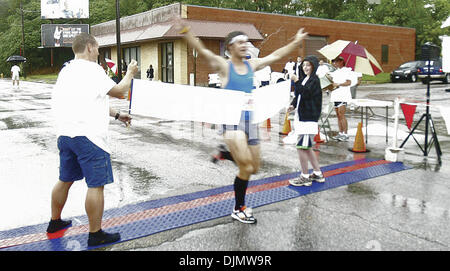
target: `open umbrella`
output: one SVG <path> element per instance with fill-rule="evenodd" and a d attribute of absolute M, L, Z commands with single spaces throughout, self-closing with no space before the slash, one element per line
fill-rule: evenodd
<path fill-rule="evenodd" d="M 109 68 L 110 68 L 113 73 L 117 75 L 117 67 L 116 63 L 111 60 L 112 59 L 105 58 L 106 63 Z"/>
<path fill-rule="evenodd" d="M 23 57 L 18 55 L 13 55 L 7 58 L 9 59 L 5 60 L 8 62 L 26 62 L 26 58 Z"/>
<path fill-rule="evenodd" d="M 345 60 L 345 66 L 352 68 L 353 71 L 373 76 L 383 71 L 381 67 L 373 56 L 362 46 L 354 42 L 346 41 L 342 40 L 338 40 L 333 43 L 325 46 L 317 51 L 326 57 L 327 59 L 332 60 L 340 56 Z"/>

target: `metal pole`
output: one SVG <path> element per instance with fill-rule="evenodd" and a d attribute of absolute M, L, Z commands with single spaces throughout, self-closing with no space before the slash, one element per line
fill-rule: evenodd
<path fill-rule="evenodd" d="M 197 64 L 197 53 L 196 49 L 193 49 L 194 66 L 194 86 L 196 86 L 197 80 L 197 66 L 196 68 Z"/>
<path fill-rule="evenodd" d="M 121 54 L 121 50 L 120 29 L 120 5 L 119 0 L 116 0 L 116 34 L 117 54 L 117 59 L 118 75 L 119 81 L 122 80 L 122 67 L 121 62 L 122 58 Z"/>
<path fill-rule="evenodd" d="M 428 131 L 429 117 L 430 117 L 429 113 L 430 93 L 430 71 L 431 67 L 430 63 L 431 61 L 429 55 L 428 58 L 428 63 L 427 86 L 427 94 L 426 92 L 427 97 L 426 110 L 425 129 L 425 141 L 424 152 L 424 156 L 427 156 L 428 154 Z"/>
<path fill-rule="evenodd" d="M 24 25 L 24 20 L 23 9 L 22 2 L 20 2 L 21 17 L 22 31 L 22 47 L 23 45 L 22 54 L 24 55 L 22 55 L 25 59 L 25 42 Z M 25 66 L 26 68 L 26 62 L 24 62 L 23 65 L 23 73 L 25 80 L 26 78 L 26 71 Z"/>
<path fill-rule="evenodd" d="M 53 47 L 51 47 L 50 50 L 51 66 L 53 69 L 54 63 L 54 54 Z M 50 23 L 53 24 L 53 20 L 51 18 Z"/>
<path fill-rule="evenodd" d="M 388 106 L 386 106 L 386 146 L 388 143 Z"/>

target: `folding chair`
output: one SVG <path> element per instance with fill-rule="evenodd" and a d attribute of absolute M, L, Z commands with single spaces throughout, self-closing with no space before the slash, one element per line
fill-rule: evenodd
<path fill-rule="evenodd" d="M 319 124 L 319 128 L 323 130 L 326 138 L 326 141 L 330 141 L 328 139 L 328 134 L 331 130 L 331 127 L 329 122 L 329 118 L 334 109 L 334 107 L 332 103 L 330 103 L 326 106 L 329 107 L 324 111 L 326 112 L 322 111 L 321 114 Z"/>

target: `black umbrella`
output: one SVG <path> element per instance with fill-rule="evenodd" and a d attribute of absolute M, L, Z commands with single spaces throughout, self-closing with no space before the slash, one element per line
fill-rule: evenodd
<path fill-rule="evenodd" d="M 5 60 L 8 62 L 26 62 L 26 58 L 23 57 L 18 55 L 13 55 L 7 58 L 9 59 Z"/>

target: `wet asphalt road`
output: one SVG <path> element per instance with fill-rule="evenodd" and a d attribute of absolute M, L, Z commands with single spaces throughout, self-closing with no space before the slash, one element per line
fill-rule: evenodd
<path fill-rule="evenodd" d="M 449 164 L 450 138 L 437 106 L 449 106 L 450 93 L 445 91 L 450 85 L 433 82 L 431 92 L 431 111 L 443 153 L 442 166 L 438 164 L 434 148 L 426 159 L 412 139 L 405 144 L 404 161 L 411 169 L 254 209 L 257 225 L 244 225 L 225 217 L 152 235 L 147 237 L 111 246 L 105 250 L 287 250 L 291 251 L 312 250 L 450 250 L 450 213 L 450 168 Z M 105 187 L 105 209 L 114 208 L 133 203 L 188 193 L 232 184 L 237 170 L 232 162 L 225 161 L 215 164 L 209 162 L 210 156 L 222 139 L 216 130 L 198 123 L 165 121 L 135 116 L 130 129 L 111 119 L 110 129 L 112 160 L 115 182 Z M 51 84 L 22 82 L 19 90 L 13 89 L 9 80 L 0 80 L 0 203 L 2 215 L 0 230 L 4 230 L 47 222 L 50 214 L 50 195 L 53 184 L 58 180 L 58 160 L 55 135 L 52 127 L 50 109 Z M 350 142 L 329 142 L 320 145 L 318 155 L 322 166 L 365 157 L 383 159 L 385 148 L 392 144 L 392 138 L 386 146 L 384 134 L 385 110 L 376 108 L 369 122 L 368 143 L 369 153 L 357 155 L 346 150 L 353 145 L 356 125 L 360 118 L 359 112 L 348 112 Z M 278 133 L 284 114 L 271 119 L 272 128 L 269 133 L 262 131 L 262 170 L 251 179 L 258 179 L 298 171 L 300 167 L 294 145 L 284 145 Z M 405 97 L 410 101 L 425 101 L 425 86 L 418 82 L 359 86 L 357 97 L 392 101 L 397 97 Z M 81 181 L 72 188 L 62 217 L 70 217 L 84 214 L 85 183 Z M 111 99 L 111 106 L 127 111 L 129 105 L 123 100 Z M 330 120 L 332 131 L 338 130 L 334 114 Z M 420 105 L 414 119 L 418 119 L 425 109 Z M 407 129 L 402 118 L 399 129 L 405 133 Z M 328 96 L 324 95 L 324 106 L 328 103 Z M 389 126 L 394 125 L 390 117 Z"/>

